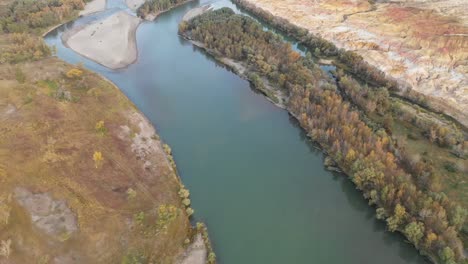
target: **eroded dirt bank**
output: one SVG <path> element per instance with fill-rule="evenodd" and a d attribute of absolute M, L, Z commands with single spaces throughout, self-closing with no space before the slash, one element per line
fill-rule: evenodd
<path fill-rule="evenodd" d="M 297 25 L 334 43 L 337 47 L 352 50 L 363 56 L 366 61 L 397 80 L 403 88 L 408 87 L 426 96 L 434 107 L 454 117 L 465 126 L 468 126 L 468 74 L 468 25 L 467 6 L 461 1 L 447 0 L 424 2 L 416 1 L 394 2 L 378 2 L 374 4 L 362 0 L 354 1 L 334 0 L 336 1 L 290 0 L 244 0 L 244 2 L 252 4 L 278 17 L 284 18 Z"/>

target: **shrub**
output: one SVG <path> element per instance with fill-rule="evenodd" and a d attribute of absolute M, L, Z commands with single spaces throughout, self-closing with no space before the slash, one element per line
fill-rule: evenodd
<path fill-rule="evenodd" d="M 131 200 L 136 198 L 137 194 L 137 192 L 132 188 L 128 188 L 126 194 L 127 192 L 127 199 Z"/>
<path fill-rule="evenodd" d="M 16 68 L 15 73 L 15 79 L 20 83 L 25 83 L 26 79 L 26 77 L 24 73 L 20 68 Z"/>
<path fill-rule="evenodd" d="M 95 151 L 93 155 L 93 159 L 95 163 L 95 167 L 98 168 L 100 166 L 101 166 L 103 159 L 102 153 L 99 151 Z"/>
<path fill-rule="evenodd" d="M 74 79 L 78 79 L 82 77 L 83 73 L 83 71 L 79 69 L 75 68 L 74 68 L 70 70 L 66 73 L 67 78 Z"/>
<path fill-rule="evenodd" d="M 96 123 L 95 128 L 96 132 L 102 135 L 104 135 L 107 131 L 107 129 L 106 129 L 104 121 L 101 120 Z"/>
<path fill-rule="evenodd" d="M 161 230 L 166 230 L 169 224 L 179 215 L 179 210 L 181 210 L 177 208 L 173 205 L 161 205 L 158 207 L 157 214 L 156 228 L 159 232 Z"/>

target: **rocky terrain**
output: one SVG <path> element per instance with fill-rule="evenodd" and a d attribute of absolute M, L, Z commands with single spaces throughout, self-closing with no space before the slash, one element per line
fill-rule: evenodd
<path fill-rule="evenodd" d="M 451 0 L 411 1 L 389 1 L 337 0 L 330 1 L 318 0 L 246 0 L 258 7 L 275 15 L 284 18 L 297 25 L 332 42 L 338 47 L 354 51 L 363 56 L 365 60 L 400 82 L 402 90 L 409 88 L 426 96 L 433 107 L 450 115 L 468 127 L 468 7 L 464 1 Z"/>

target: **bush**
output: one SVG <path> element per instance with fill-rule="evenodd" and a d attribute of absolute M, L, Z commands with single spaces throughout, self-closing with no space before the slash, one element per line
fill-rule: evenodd
<path fill-rule="evenodd" d="M 25 83 L 26 79 L 26 77 L 24 73 L 20 68 L 16 68 L 15 73 L 15 78 L 18 82 L 22 84 L 23 83 Z"/>
<path fill-rule="evenodd" d="M 124 256 L 122 260 L 121 264 L 146 264 L 147 262 L 146 258 L 144 255 L 137 253 L 131 253 L 129 254 Z"/>
<path fill-rule="evenodd" d="M 101 152 L 99 151 L 95 151 L 93 155 L 93 160 L 95 163 L 95 167 L 97 168 L 101 166 L 103 160 L 103 156 Z"/>
<path fill-rule="evenodd" d="M 106 129 L 104 121 L 101 120 L 96 123 L 95 128 L 96 132 L 102 135 L 104 135 L 107 131 L 107 129 Z"/>
<path fill-rule="evenodd" d="M 74 79 L 78 79 L 82 77 L 83 73 L 83 71 L 79 69 L 75 68 L 74 68 L 70 70 L 66 73 L 67 78 Z"/>

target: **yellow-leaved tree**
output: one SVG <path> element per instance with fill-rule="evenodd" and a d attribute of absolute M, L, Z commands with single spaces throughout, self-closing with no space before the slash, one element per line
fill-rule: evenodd
<path fill-rule="evenodd" d="M 79 69 L 75 68 L 74 68 L 70 70 L 66 73 L 66 76 L 71 79 L 76 79 L 80 78 L 83 74 L 83 71 Z"/>
<path fill-rule="evenodd" d="M 99 151 L 95 151 L 93 155 L 93 159 L 95 163 L 95 167 L 98 168 L 102 165 L 103 157 L 102 153 Z"/>

